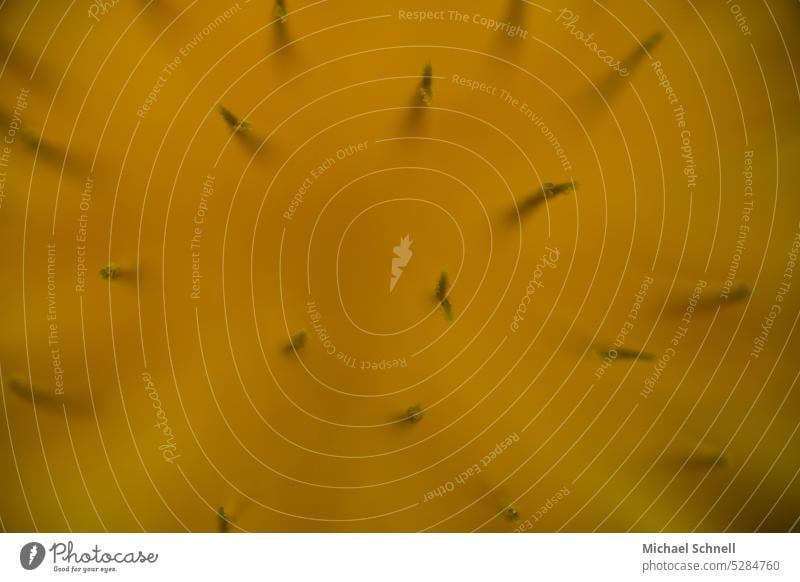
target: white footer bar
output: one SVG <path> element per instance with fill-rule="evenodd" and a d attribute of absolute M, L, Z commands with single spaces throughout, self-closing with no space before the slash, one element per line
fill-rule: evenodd
<path fill-rule="evenodd" d="M 582 580 L 767 581 L 800 580 L 800 535 L 794 534 L 343 534 L 1 534 L 0 539 L 0 580 L 171 580 L 193 574 L 204 580 L 244 580 L 380 582 L 502 580 Z"/>

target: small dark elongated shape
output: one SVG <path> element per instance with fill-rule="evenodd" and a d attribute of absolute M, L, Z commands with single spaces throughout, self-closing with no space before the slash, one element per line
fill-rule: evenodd
<path fill-rule="evenodd" d="M 697 305 L 697 309 L 710 310 L 723 307 L 725 305 L 738 303 L 747 300 L 753 293 L 753 289 L 748 285 L 744 283 L 739 283 L 728 287 L 723 285 L 721 289 L 716 289 L 712 292 L 705 293 L 698 300 Z M 676 311 L 684 309 L 683 303 L 676 302 Z"/>
<path fill-rule="evenodd" d="M 659 30 L 649 37 L 642 42 L 642 49 L 649 51 L 659 44 L 663 37 L 663 35 Z"/>
<path fill-rule="evenodd" d="M 621 62 L 621 70 L 627 71 L 625 75 L 621 76 L 618 72 L 610 71 L 604 80 L 598 83 L 598 90 L 605 96 L 606 100 L 612 99 L 624 89 L 628 86 L 628 80 L 630 76 L 644 59 L 648 58 L 650 52 L 659 44 L 663 37 L 662 32 L 656 32 L 636 44 Z"/>
<path fill-rule="evenodd" d="M 651 353 L 621 347 L 617 348 L 597 348 L 596 353 L 600 358 L 619 359 L 637 360 L 650 361 L 655 360 L 655 356 Z"/>
<path fill-rule="evenodd" d="M 548 200 L 566 192 L 574 191 L 578 186 L 577 182 L 572 181 L 557 184 L 546 182 L 537 190 L 528 197 L 518 204 L 518 211 L 520 215 L 531 211 Z"/>
<path fill-rule="evenodd" d="M 5 387 L 13 393 L 26 400 L 47 406 L 58 404 L 63 404 L 65 401 L 63 396 L 58 396 L 54 394 L 42 391 L 22 380 L 12 376 L 5 381 Z"/>
<path fill-rule="evenodd" d="M 692 453 L 687 456 L 685 463 L 687 467 L 708 468 L 706 467 L 724 468 L 730 464 L 730 460 L 723 450 L 718 447 L 711 445 L 703 444 Z"/>
<path fill-rule="evenodd" d="M 107 265 L 100 269 L 99 274 L 103 279 L 108 280 L 113 280 L 119 278 L 121 275 L 121 271 L 119 267 L 112 263 Z"/>
<path fill-rule="evenodd" d="M 727 295 L 723 295 L 723 300 L 731 302 L 740 301 L 746 299 L 751 295 L 752 291 L 748 285 L 744 284 L 738 284 L 729 291 Z"/>
<path fill-rule="evenodd" d="M 640 46 L 636 46 L 623 61 L 624 68 L 630 72 L 647 54 L 659 44 L 663 37 L 662 32 L 656 32 L 651 35 L 641 42 Z"/>
<path fill-rule="evenodd" d="M 508 506 L 504 511 L 503 514 L 506 519 L 513 522 L 519 520 L 519 513 L 517 509 L 512 506 Z"/>
<path fill-rule="evenodd" d="M 404 420 L 410 423 L 415 424 L 419 422 L 423 417 L 424 413 L 423 409 L 421 405 L 417 404 L 408 408 L 404 416 Z"/>
<path fill-rule="evenodd" d="M 577 185 L 575 182 L 570 182 L 555 184 L 547 182 L 543 184 L 541 191 L 542 195 L 546 198 L 550 198 L 562 193 L 574 190 Z"/>
<path fill-rule="evenodd" d="M 42 136 L 35 133 L 30 130 L 24 129 L 19 133 L 20 142 L 26 146 L 29 150 L 38 152 L 38 156 L 51 163 L 60 162 L 65 158 L 66 154 L 64 150 L 45 140 Z"/>
<path fill-rule="evenodd" d="M 526 7 L 525 0 L 509 0 L 509 4 L 506 18 L 508 22 L 514 25 L 520 25 L 524 19 L 524 15 Z"/>
<path fill-rule="evenodd" d="M 424 66 L 422 78 L 419 89 L 421 101 L 426 105 L 432 105 L 433 93 L 432 89 L 433 85 L 433 74 L 431 61 L 427 61 Z"/>
<path fill-rule="evenodd" d="M 24 130 L 19 133 L 19 138 L 22 143 L 31 149 L 35 149 L 39 147 L 43 142 L 42 138 L 29 130 Z"/>
<path fill-rule="evenodd" d="M 220 104 L 217 109 L 229 127 L 236 133 L 248 131 L 251 126 L 248 122 L 241 120 L 228 109 Z"/>
<path fill-rule="evenodd" d="M 27 399 L 32 400 L 34 396 L 33 394 L 34 392 L 31 386 L 24 382 L 16 378 L 8 378 L 5 383 L 9 390 Z"/>
<path fill-rule="evenodd" d="M 436 289 L 436 297 L 440 304 L 447 319 L 452 321 L 452 307 L 448 298 L 449 288 L 449 283 L 448 276 L 446 271 L 442 271 Z"/>
<path fill-rule="evenodd" d="M 220 507 L 217 512 L 218 524 L 218 533 L 229 533 L 230 529 L 231 522 L 225 512 L 224 507 Z"/>
<path fill-rule="evenodd" d="M 276 0 L 275 5 L 275 10 L 274 10 L 276 18 L 278 19 L 280 23 L 286 23 L 288 16 L 288 10 L 286 6 L 285 0 Z"/>
<path fill-rule="evenodd" d="M 289 341 L 285 348 L 286 352 L 290 352 L 298 350 L 305 346 L 307 339 L 307 334 L 306 330 L 300 330 L 291 336 Z"/>

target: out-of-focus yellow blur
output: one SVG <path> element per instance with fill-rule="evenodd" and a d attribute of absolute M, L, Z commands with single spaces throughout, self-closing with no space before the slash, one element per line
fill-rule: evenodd
<path fill-rule="evenodd" d="M 287 0 L 287 21 L 277 22 L 272 1 L 7 2 L 0 7 L 0 378 L 0 527 L 7 531 L 583 531 L 797 531 L 800 514 L 798 352 L 800 177 L 797 3 L 653 2 L 495 2 Z M 577 186 L 527 210 L 525 200 L 544 186 L 575 181 Z M 420 92 L 425 62 L 432 64 L 432 102 L 426 106 Z M 445 271 L 452 322 L 437 299 L 437 282 Z M 219 105 L 251 126 L 235 131 L 220 114 Z M 306 344 L 287 349 L 289 338 L 303 329 Z M 115 277 L 98 274 L 111 263 Z"/>

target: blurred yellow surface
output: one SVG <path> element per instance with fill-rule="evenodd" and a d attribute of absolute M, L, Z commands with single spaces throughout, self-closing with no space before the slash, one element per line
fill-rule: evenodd
<path fill-rule="evenodd" d="M 0 6 L 0 313 L 0 527 L 7 531 L 788 531 L 800 528 L 798 349 L 800 214 L 800 91 L 797 78 L 800 9 L 794 0 L 754 3 L 648 1 L 494 2 L 287 0 L 285 23 L 267 0 L 79 2 L 5 0 Z M 436 297 L 443 271 L 452 322 Z M 431 62 L 430 105 L 422 70 Z M 577 184 L 551 197 L 547 185 Z"/>

